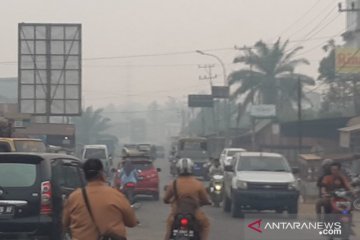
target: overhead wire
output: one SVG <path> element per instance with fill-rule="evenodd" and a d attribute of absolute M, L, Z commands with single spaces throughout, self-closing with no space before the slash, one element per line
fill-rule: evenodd
<path fill-rule="evenodd" d="M 308 10 L 297 19 L 291 24 L 287 27 L 279 34 L 277 35 L 280 36 L 282 35 L 294 26 L 300 21 L 304 19 L 307 15 L 309 15 L 314 8 L 321 2 L 321 0 L 317 0 Z"/>

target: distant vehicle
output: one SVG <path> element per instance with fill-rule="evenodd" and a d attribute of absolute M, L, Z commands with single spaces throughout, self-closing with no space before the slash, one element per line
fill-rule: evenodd
<path fill-rule="evenodd" d="M 108 150 L 106 145 L 85 145 L 83 149 L 82 156 L 82 160 L 85 161 L 92 158 L 96 158 L 101 160 L 104 166 L 104 170 L 107 175 L 110 176 L 110 172 L 112 165 L 112 157 L 109 155 Z"/>
<path fill-rule="evenodd" d="M 43 153 L 39 154 L 27 153 L 0 153 L 0 239 L 6 239 L 10 238 L 23 239 L 21 238 L 62 240 L 62 230 L 60 222 L 62 211 L 63 202 L 72 191 L 85 185 L 85 180 L 83 177 L 80 159 L 68 155 Z"/>
<path fill-rule="evenodd" d="M 223 207 L 226 212 L 231 211 L 232 217 L 243 217 L 245 209 L 266 210 L 275 210 L 280 213 L 287 209 L 289 214 L 298 214 L 298 201 L 299 195 L 298 184 L 293 174 L 298 169 L 291 169 L 287 160 L 282 155 L 273 153 L 253 152 L 240 152 L 235 155 L 230 165 L 225 166 L 225 194 Z"/>
<path fill-rule="evenodd" d="M 244 152 L 247 150 L 240 148 L 225 148 L 222 152 L 220 158 L 220 163 L 223 167 L 227 165 L 230 165 L 232 159 L 235 154 L 239 152 Z"/>
<path fill-rule="evenodd" d="M 209 156 L 207 148 L 207 139 L 199 137 L 189 137 L 187 138 L 181 138 L 178 140 L 178 144 L 176 156 L 177 159 L 184 158 L 190 158 L 194 163 L 194 175 L 200 177 L 204 179 L 208 179 L 208 169 L 210 165 Z"/>
<path fill-rule="evenodd" d="M 165 157 L 165 148 L 162 146 L 156 146 L 156 154 L 157 158 L 164 159 Z"/>
<path fill-rule="evenodd" d="M 159 200 L 159 193 L 160 195 L 159 186 L 159 181 L 160 181 L 158 172 L 162 170 L 159 168 L 155 168 L 152 160 L 145 156 L 131 156 L 126 158 L 127 160 L 131 160 L 134 166 L 138 171 L 139 180 L 136 185 L 135 190 L 135 195 L 152 195 L 155 200 Z M 116 186 L 122 185 L 119 176 L 119 170 L 116 176 L 114 184 Z M 118 167 L 121 168 L 121 166 Z"/>
<path fill-rule="evenodd" d="M 152 160 L 155 160 L 157 157 L 157 149 L 155 145 L 149 144 L 138 144 L 137 146 L 138 150 L 144 152 L 148 153 L 149 157 L 150 156 Z"/>
<path fill-rule="evenodd" d="M 0 152 L 18 152 L 39 153 L 45 153 L 47 152 L 47 148 L 45 144 L 42 140 L 38 139 L 24 138 L 0 138 Z"/>

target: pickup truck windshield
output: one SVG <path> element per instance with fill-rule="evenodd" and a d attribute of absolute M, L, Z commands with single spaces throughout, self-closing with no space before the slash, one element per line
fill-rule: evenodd
<path fill-rule="evenodd" d="M 289 172 L 291 171 L 289 166 L 287 162 L 284 158 L 278 157 L 255 156 L 254 156 L 242 156 L 238 165 L 237 170 L 238 171 L 274 171 L 285 172 Z"/>
<path fill-rule="evenodd" d="M 84 158 L 86 159 L 95 158 L 102 159 L 106 159 L 107 157 L 105 151 L 105 149 L 88 148 L 88 149 L 84 150 L 86 151 L 85 154 Z"/>

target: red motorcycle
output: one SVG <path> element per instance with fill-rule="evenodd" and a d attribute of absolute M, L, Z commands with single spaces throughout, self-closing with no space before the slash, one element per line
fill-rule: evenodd
<path fill-rule="evenodd" d="M 330 239 L 337 239 L 346 240 L 350 239 L 350 235 L 352 234 L 352 194 L 344 189 L 337 189 L 330 194 L 331 213 L 331 217 L 330 221 L 334 223 L 340 223 L 341 226 L 336 226 L 331 235 Z"/>

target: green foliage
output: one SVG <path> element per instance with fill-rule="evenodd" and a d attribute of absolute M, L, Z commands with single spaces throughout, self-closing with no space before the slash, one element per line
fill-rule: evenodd
<path fill-rule="evenodd" d="M 279 38 L 274 45 L 270 46 L 261 41 L 256 43 L 254 49 L 247 50 L 244 55 L 240 55 L 234 59 L 234 63 L 241 63 L 248 66 L 230 74 L 229 79 L 230 85 L 239 85 L 232 94 L 231 98 L 235 100 L 240 98 L 242 100 L 238 107 L 238 121 L 242 117 L 249 104 L 273 104 L 277 106 L 277 110 L 280 118 L 285 117 L 292 117 L 287 115 L 291 114 L 292 104 L 297 101 L 298 97 L 297 85 L 299 77 L 303 85 L 315 85 L 314 79 L 308 76 L 294 72 L 299 65 L 308 65 L 309 63 L 305 58 L 293 59 L 296 55 L 303 47 L 298 47 L 288 50 L 288 45 L 289 41 L 282 43 Z"/>
<path fill-rule="evenodd" d="M 110 119 L 102 116 L 103 109 L 98 109 L 94 110 L 91 106 L 86 108 L 83 112 L 81 117 L 72 118 L 76 128 L 76 138 L 78 143 L 83 145 L 90 144 L 96 144 L 100 140 L 109 136 L 103 132 L 110 128 Z"/>

